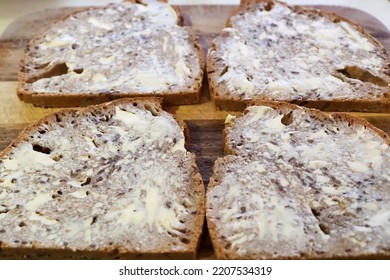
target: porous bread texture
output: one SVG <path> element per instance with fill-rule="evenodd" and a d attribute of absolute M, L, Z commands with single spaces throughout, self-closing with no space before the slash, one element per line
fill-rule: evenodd
<path fill-rule="evenodd" d="M 105 259 L 118 258 L 195 258 L 204 218 L 204 187 L 194 159 L 194 155 L 186 151 L 183 130 L 171 115 L 163 111 L 156 100 L 124 99 L 79 110 L 67 110 L 48 116 L 25 130 L 0 156 L 0 258 L 101 258 Z"/>
<path fill-rule="evenodd" d="M 271 259 L 390 258 L 390 138 L 383 132 L 363 120 L 344 114 L 333 114 L 329 116 L 316 110 L 304 109 L 294 105 L 278 103 L 261 103 L 257 106 L 249 106 L 241 118 L 228 117 L 225 130 L 226 138 L 226 153 L 232 154 L 216 161 L 213 176 L 208 187 L 206 207 L 208 226 L 217 257 L 223 259 Z"/>
<path fill-rule="evenodd" d="M 220 35 L 214 40 L 208 54 L 207 67 L 210 91 L 215 102 L 221 108 L 235 110 L 243 110 L 247 100 L 269 100 L 290 102 L 329 111 L 361 111 L 384 112 L 390 111 L 390 60 L 385 48 L 375 39 L 355 23 L 334 14 L 295 6 L 288 6 L 284 3 L 276 1 L 244 1 L 241 7 L 229 20 L 229 26 L 221 31 Z"/>
<path fill-rule="evenodd" d="M 44 34 L 37 35 L 28 45 L 20 64 L 18 94 L 21 100 L 42 106 L 67 107 L 100 103 L 121 97 L 138 96 L 153 96 L 164 97 L 166 104 L 176 105 L 181 104 L 192 104 L 198 102 L 203 74 L 203 53 L 196 37 L 189 29 L 178 25 L 180 15 L 168 4 L 155 1 L 145 4 L 126 1 L 125 2 L 81 10 L 52 25 Z"/>

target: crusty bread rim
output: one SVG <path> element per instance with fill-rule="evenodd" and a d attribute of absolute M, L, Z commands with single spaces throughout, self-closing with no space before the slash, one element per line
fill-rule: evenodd
<path fill-rule="evenodd" d="M 371 130 L 381 136 L 389 146 L 390 144 L 390 137 L 387 133 L 373 125 L 361 117 L 353 116 L 347 113 L 338 112 L 328 113 L 323 112 L 316 108 L 308 108 L 305 103 L 305 108 L 298 105 L 286 102 L 275 101 L 265 100 L 254 100 L 256 101 L 243 102 L 244 110 L 242 115 L 244 115 L 248 112 L 247 108 L 251 106 L 267 106 L 272 108 L 276 110 L 281 109 L 293 111 L 294 110 L 299 109 L 304 111 L 310 115 L 312 115 L 321 120 L 333 119 L 336 120 L 346 121 L 353 125 L 360 125 L 365 127 Z M 223 130 L 224 148 L 225 155 L 238 155 L 238 152 L 228 147 L 227 137 L 228 131 L 235 123 L 226 123 Z"/>
<path fill-rule="evenodd" d="M 211 240 L 214 250 L 217 259 L 222 260 L 237 260 L 252 259 L 238 254 L 234 251 L 229 251 L 225 249 L 223 245 L 224 243 L 219 241 L 217 225 L 212 218 L 208 216 L 208 212 L 206 208 L 206 220 L 206 221 Z M 307 254 L 300 257 L 283 257 L 271 258 L 277 260 L 306 259 L 310 260 L 341 259 L 390 259 L 390 251 L 386 254 L 363 254 L 355 256 L 341 256 L 327 257 L 325 258 L 318 255 L 311 255 Z M 223 168 L 219 167 L 235 160 L 236 156 L 228 155 L 223 158 L 220 158 L 216 160 L 213 170 L 213 174 L 208 185 L 207 193 L 215 187 L 219 185 L 222 177 Z M 206 194 L 206 206 L 207 208 L 208 202 L 208 197 Z"/>
<path fill-rule="evenodd" d="M 269 101 L 280 102 L 286 102 L 300 106 L 304 106 L 308 108 L 313 108 L 325 111 L 345 111 L 368 112 L 379 112 L 386 113 L 390 112 L 390 99 L 385 101 L 383 99 L 359 100 L 338 99 L 328 100 L 296 100 L 292 101 L 286 100 L 274 100 L 262 98 L 251 100 L 244 100 L 232 95 L 227 99 L 218 95 L 218 90 L 212 86 L 212 78 L 208 73 L 208 80 L 211 97 L 218 107 L 219 106 L 225 110 L 238 111 L 242 111 L 246 108 L 246 104 L 252 101 L 265 102 Z M 209 62 L 207 65 L 208 70 L 213 68 L 212 67 Z M 211 73 L 215 71 L 211 70 Z"/>
<path fill-rule="evenodd" d="M 199 72 L 197 76 L 194 80 L 194 84 L 186 91 L 180 91 L 172 92 L 172 90 L 167 90 L 163 92 L 153 93 L 138 93 L 134 92 L 116 93 L 101 93 L 97 94 L 91 93 L 60 93 L 30 92 L 26 87 L 26 74 L 24 70 L 25 61 L 27 60 L 27 51 L 34 42 L 41 37 L 41 34 L 37 34 L 29 41 L 21 58 L 19 63 L 18 78 L 19 82 L 17 87 L 16 92 L 20 100 L 25 102 L 44 107 L 78 107 L 108 102 L 117 99 L 129 97 L 159 97 L 164 98 L 165 103 L 169 105 L 182 105 L 199 103 L 203 77 L 204 75 L 204 67 L 205 61 L 202 48 L 198 38 L 190 28 L 186 26 L 182 27 L 189 33 L 189 40 L 192 44 L 194 48 L 199 61 Z M 72 16 L 77 13 L 101 9 L 101 6 L 91 6 L 93 7 L 81 8 L 62 17 L 54 22 L 52 26 L 58 25 Z M 183 21 L 179 8 L 173 7 L 178 17 L 177 25 L 181 26 Z M 138 3 L 143 2 L 136 0 L 125 0 L 134 3 Z M 167 3 L 167 0 L 157 0 L 160 2 Z M 110 4 L 107 6 L 113 6 L 116 4 Z"/>
<path fill-rule="evenodd" d="M 287 102 L 269 101 L 263 100 L 265 101 L 254 101 L 246 103 L 246 108 L 243 113 L 243 116 L 249 112 L 247 108 L 251 106 L 263 106 L 270 107 L 277 111 L 285 111 L 288 113 L 294 110 L 302 110 L 307 114 L 316 118 L 322 121 L 332 120 L 339 121 L 344 122 L 342 121 L 348 122 L 351 126 L 354 125 L 362 126 L 372 131 L 380 136 L 386 143 L 386 144 L 390 145 L 390 137 L 387 133 L 373 125 L 361 117 L 353 116 L 347 113 L 335 112 L 329 114 L 321 111 L 315 108 L 311 108 L 303 107 L 293 104 Z M 225 154 L 229 154 L 238 155 L 238 152 L 233 149 L 229 148 L 227 144 L 227 136 L 228 132 L 233 125 L 234 127 L 234 122 L 232 123 L 226 123 L 223 131 L 225 142 Z"/>
<path fill-rule="evenodd" d="M 247 104 L 247 108 L 251 106 L 264 106 L 273 108 L 275 110 L 285 111 L 286 114 L 294 110 L 302 110 L 309 115 L 314 117 L 322 121 L 332 120 L 344 122 L 347 122 L 351 125 L 356 125 L 365 127 L 378 135 L 390 146 L 390 137 L 387 133 L 373 125 L 364 119 L 345 113 L 335 113 L 327 114 L 317 109 L 313 109 L 297 106 L 297 105 L 285 102 L 269 101 L 253 101 Z M 226 161 L 231 162 L 237 157 L 241 155 L 235 150 L 228 145 L 228 132 L 234 124 L 234 121 L 230 123 L 226 123 L 223 131 L 224 147 L 225 157 L 216 159 L 213 169 L 213 172 L 207 188 L 206 201 L 206 208 L 208 204 L 208 192 L 218 185 L 222 178 L 221 170 L 220 166 L 224 165 Z M 206 222 L 213 246 L 217 259 L 245 259 L 245 257 L 239 255 L 233 251 L 230 252 L 225 249 L 219 241 L 218 233 L 216 223 L 207 214 L 207 209 L 206 212 Z M 379 255 L 374 253 L 370 254 L 362 254 L 357 256 L 345 257 L 336 256 L 328 259 L 390 259 L 390 250 L 388 253 Z M 324 259 L 317 255 L 306 255 L 302 257 L 279 257 L 275 259 Z M 247 114 L 250 111 L 247 109 L 243 111 L 243 115 Z"/>
<path fill-rule="evenodd" d="M 194 238 L 190 240 L 187 250 L 170 251 L 168 248 L 166 251 L 150 251 L 143 253 L 135 251 L 119 251 L 118 247 L 112 246 L 112 248 L 108 247 L 103 250 L 98 249 L 89 251 L 85 250 L 75 251 L 58 246 L 58 247 L 43 248 L 41 244 L 32 244 L 31 248 L 27 247 L 23 248 L 6 247 L 0 240 L 0 259 L 5 258 L 13 259 L 21 257 L 24 258 L 22 254 L 27 255 L 32 254 L 33 258 L 39 257 L 39 254 L 44 255 L 42 259 L 47 259 L 49 255 L 54 258 L 63 258 L 67 259 L 76 258 L 113 258 L 156 259 L 176 258 L 195 259 L 197 251 L 200 244 L 205 216 L 205 200 L 201 198 L 194 220 L 194 229 L 192 232 Z M 14 149 L 20 144 L 24 142 L 29 135 L 42 125 L 53 122 L 65 115 L 81 114 L 95 111 L 106 110 L 112 107 L 128 104 L 132 104 L 135 106 L 140 106 L 149 111 L 145 105 L 149 103 L 153 105 L 159 112 L 163 111 L 161 98 L 144 98 L 125 98 L 105 103 L 77 109 L 64 109 L 46 116 L 34 123 L 27 126 L 12 143 L 0 152 L 0 160 Z M 204 197 L 205 192 L 203 181 L 195 161 L 195 155 L 188 152 L 191 156 L 191 161 L 193 178 L 194 191 L 196 191 L 200 197 Z M 188 129 L 183 121 L 178 120 L 175 116 L 167 113 L 173 117 L 184 132 L 188 131 Z M 184 134 L 187 142 L 186 132 Z"/>
<path fill-rule="evenodd" d="M 274 2 L 290 8 L 293 11 L 300 13 L 309 13 L 318 15 L 322 17 L 325 17 L 336 23 L 342 21 L 346 22 L 353 26 L 359 33 L 362 33 L 365 37 L 367 39 L 375 45 L 387 53 L 387 51 L 381 43 L 361 26 L 356 22 L 348 18 L 342 16 L 335 13 L 321 10 L 311 7 L 305 7 L 297 5 L 292 6 L 278 0 L 241 0 L 239 10 L 234 13 L 231 17 L 240 13 L 246 10 L 250 10 L 251 6 L 258 3 L 270 3 Z M 390 67 L 390 59 L 388 56 L 387 63 Z M 388 75 L 390 75 L 390 69 L 388 69 Z"/>
<path fill-rule="evenodd" d="M 389 85 L 384 96 L 387 99 L 381 98 L 362 100 L 357 99 L 353 100 L 339 98 L 335 98 L 331 100 L 276 100 L 280 102 L 288 102 L 307 107 L 314 108 L 326 111 L 347 111 L 370 112 L 390 112 L 390 57 L 387 55 L 386 63 L 388 66 L 386 73 Z M 232 11 L 226 23 L 226 27 L 231 27 L 230 21 L 233 16 L 238 15 L 246 11 L 251 9 L 252 5 L 261 4 L 265 5 L 271 3 L 278 3 L 289 8 L 297 13 L 316 14 L 322 17 L 326 17 L 332 21 L 344 21 L 351 25 L 366 38 L 382 51 L 386 54 L 388 53 L 382 44 L 375 38 L 354 21 L 331 12 L 324 11 L 313 8 L 297 6 L 291 6 L 286 3 L 275 0 L 241 0 L 240 6 Z M 217 49 L 214 41 L 208 51 L 206 69 L 210 93 L 212 99 L 218 107 L 228 110 L 234 110 L 241 111 L 245 109 L 245 105 L 248 100 L 242 100 L 239 96 L 230 95 L 229 98 L 219 96 L 218 87 L 213 84 L 215 74 L 219 70 L 214 65 L 214 59 L 210 56 L 210 52 Z M 253 100 L 263 101 L 272 100 L 265 97 L 261 97 Z"/>

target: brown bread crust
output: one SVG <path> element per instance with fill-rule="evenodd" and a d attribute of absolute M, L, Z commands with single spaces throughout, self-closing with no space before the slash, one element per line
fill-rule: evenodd
<path fill-rule="evenodd" d="M 67 259 L 192 259 L 196 258 L 197 251 L 202 233 L 204 219 L 205 215 L 204 188 L 203 181 L 200 174 L 193 154 L 188 153 L 190 158 L 191 168 L 189 185 L 192 185 L 192 190 L 198 202 L 196 213 L 192 213 L 193 228 L 188 229 L 189 237 L 186 241 L 186 250 L 172 250 L 171 246 L 166 246 L 164 250 L 149 250 L 145 252 L 140 251 L 135 248 L 131 250 L 125 247 L 114 245 L 93 248 L 89 250 L 82 249 L 78 250 L 71 249 L 66 246 L 50 247 L 45 246 L 42 242 L 34 242 L 28 245 L 10 246 L 0 239 L 0 259 Z M 37 122 L 26 127 L 16 139 L 4 150 L 0 152 L 0 159 L 3 159 L 21 144 L 29 141 L 31 134 L 40 130 L 43 125 L 58 122 L 58 120 L 68 117 L 82 116 L 91 113 L 95 113 L 108 112 L 117 106 L 129 104 L 153 112 L 153 114 L 159 114 L 163 111 L 160 98 L 126 98 L 124 99 L 78 109 L 64 109 L 60 111 L 46 116 Z M 185 133 L 189 132 L 183 121 L 179 120 L 178 123 Z"/>
<path fill-rule="evenodd" d="M 208 229 L 210 234 L 214 250 L 218 259 L 312 259 L 390 259 L 390 251 L 384 249 L 379 253 L 348 253 L 341 255 L 326 252 L 325 257 L 321 254 L 311 253 L 306 253 L 301 256 L 287 257 L 267 255 L 238 254 L 236 250 L 231 249 L 231 245 L 226 238 L 221 238 L 221 234 L 218 229 L 218 225 L 223 221 L 216 219 L 209 214 L 210 209 L 217 212 L 219 209 L 215 209 L 211 208 L 211 202 L 214 198 L 208 194 L 206 197 L 206 216 Z M 325 123 L 330 121 L 336 125 L 346 123 L 352 127 L 363 127 L 382 138 L 386 144 L 390 146 L 390 136 L 384 132 L 363 119 L 346 113 L 334 113 L 328 114 L 315 109 L 300 107 L 294 104 L 281 102 L 265 101 L 254 101 L 246 105 L 251 106 L 262 106 L 271 107 L 282 115 L 287 115 L 296 110 L 303 111 L 311 119 L 318 120 Z M 256 150 L 250 151 L 254 153 L 253 158 L 249 155 L 240 153 L 231 143 L 228 135 L 231 134 L 235 121 L 225 123 L 224 138 L 225 157 L 217 159 L 214 165 L 213 174 L 210 180 L 207 190 L 207 194 L 211 192 L 216 186 L 220 186 L 225 175 L 239 170 L 233 169 L 231 163 L 244 162 L 241 164 L 248 164 L 257 159 Z M 249 111 L 245 110 L 242 115 L 245 116 Z M 267 176 L 266 172 L 263 176 Z"/>
<path fill-rule="evenodd" d="M 156 97 L 164 99 L 164 104 L 171 105 L 180 105 L 195 104 L 199 102 L 204 71 L 204 57 L 202 48 L 197 37 L 190 28 L 184 27 L 188 33 L 192 44 L 196 51 L 196 55 L 199 61 L 200 70 L 194 82 L 188 90 L 172 92 L 172 90 L 156 93 L 121 92 L 115 93 L 101 93 L 97 94 L 93 93 L 58 92 L 53 94 L 42 92 L 34 92 L 28 82 L 25 64 L 28 59 L 29 49 L 33 48 L 41 35 L 38 35 L 29 42 L 19 64 L 17 94 L 20 100 L 37 106 L 46 107 L 79 107 L 97 104 L 111 101 L 116 99 L 132 97 Z M 88 8 L 82 8 L 64 17 L 53 24 L 54 26 L 68 19 L 78 12 L 99 10 L 102 7 L 90 7 Z M 178 25 L 182 27 L 183 19 L 179 8 L 173 7 L 178 17 Z M 137 3 L 141 3 L 144 1 L 138 1 L 130 0 L 128 2 Z M 161 2 L 167 3 L 167 1 L 162 0 Z"/>
<path fill-rule="evenodd" d="M 390 112 L 390 59 L 386 50 L 381 43 L 367 32 L 358 24 L 351 20 L 333 13 L 297 6 L 289 6 L 284 2 L 265 0 L 242 0 L 239 8 L 235 9 L 227 22 L 227 27 L 231 27 L 230 18 L 236 15 L 242 14 L 249 10 L 253 9 L 253 5 L 261 3 L 265 7 L 271 7 L 276 3 L 283 5 L 298 13 L 313 15 L 327 18 L 334 22 L 344 21 L 352 25 L 354 29 L 360 33 L 368 40 L 375 45 L 377 49 L 382 55 L 386 57 L 386 63 L 387 67 L 384 71 L 386 76 L 382 77 L 389 85 L 383 89 L 382 98 L 372 99 L 355 99 L 337 98 L 330 100 L 273 100 L 281 102 L 288 102 L 302 106 L 319 109 L 325 111 L 342 111 L 346 112 L 350 111 L 365 112 Z M 213 100 L 218 107 L 226 110 L 241 111 L 245 109 L 245 105 L 248 101 L 232 94 L 226 97 L 226 93 L 229 91 L 226 86 L 219 86 L 216 82 L 223 72 L 225 68 L 220 63 L 218 59 L 210 55 L 210 50 L 216 50 L 217 46 L 213 43 L 209 52 L 207 59 L 206 69 L 210 93 Z M 272 101 L 272 99 L 264 98 L 265 97 L 253 100 L 264 101 Z"/>

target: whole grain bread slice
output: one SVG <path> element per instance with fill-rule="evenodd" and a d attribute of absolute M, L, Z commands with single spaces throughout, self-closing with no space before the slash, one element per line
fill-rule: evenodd
<path fill-rule="evenodd" d="M 240 7 L 229 20 L 227 26 L 213 42 L 208 54 L 207 68 L 210 92 L 217 106 L 231 110 L 244 110 L 246 100 L 283 101 L 330 111 L 357 111 L 390 112 L 390 60 L 387 52 L 383 45 L 359 26 L 350 20 L 331 13 L 297 6 L 289 6 L 279 1 L 259 0 L 242 1 Z"/>
<path fill-rule="evenodd" d="M 48 116 L 25 129 L 10 146 L 0 153 L 0 258 L 16 259 L 20 258 L 49 259 L 55 258 L 76 259 L 88 258 L 97 259 L 132 258 L 142 259 L 179 258 L 195 258 L 204 218 L 204 186 L 196 165 L 194 155 L 186 151 L 183 129 L 172 116 L 161 109 L 159 99 L 138 99 L 118 100 L 77 110 L 64 110 Z"/>
<path fill-rule="evenodd" d="M 225 131 L 225 150 L 228 155 L 216 161 L 213 175 L 209 184 L 206 199 L 207 222 L 212 241 L 217 257 L 221 259 L 312 259 L 357 258 L 390 258 L 390 137 L 364 120 L 341 113 L 335 113 L 329 116 L 315 109 L 308 109 L 285 103 L 259 102 L 247 108 L 241 118 L 228 117 Z"/>
<path fill-rule="evenodd" d="M 123 1 L 125 2 L 99 7 L 93 7 L 80 10 L 55 23 L 44 34 L 39 34 L 31 40 L 20 63 L 18 95 L 21 100 L 40 106 L 59 107 L 73 107 L 100 103 L 124 97 L 137 97 L 142 96 L 163 97 L 168 105 L 193 104 L 198 102 L 203 75 L 203 54 L 197 38 L 187 27 L 180 26 L 181 18 L 179 10 L 159 1 Z"/>

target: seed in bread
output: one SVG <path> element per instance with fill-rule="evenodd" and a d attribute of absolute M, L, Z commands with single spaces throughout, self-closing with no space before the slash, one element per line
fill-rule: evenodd
<path fill-rule="evenodd" d="M 114 98 L 146 95 L 164 97 L 167 104 L 184 104 L 197 103 L 199 96 L 203 71 L 203 54 L 195 36 L 185 27 L 179 26 L 180 16 L 169 4 L 153 1 L 147 4 L 127 1 L 102 7 L 95 7 L 76 12 L 51 26 L 44 34 L 39 34 L 28 45 L 20 66 L 18 94 L 21 100 L 43 106 L 68 107 L 108 101 Z"/>
<path fill-rule="evenodd" d="M 245 100 L 265 100 L 284 101 L 331 111 L 390 111 L 390 59 L 384 47 L 375 39 L 355 23 L 330 13 L 295 6 L 293 7 L 277 1 L 243 1 L 241 8 L 229 19 L 229 27 L 222 30 L 209 51 L 207 65 L 210 90 L 215 103 L 222 108 L 240 110 L 244 108 Z"/>
<path fill-rule="evenodd" d="M 390 258 L 390 138 L 383 132 L 363 120 L 344 114 L 334 114 L 329 116 L 316 110 L 304 109 L 294 105 L 275 103 L 266 103 L 248 107 L 243 117 L 234 119 L 230 118 L 225 129 L 226 137 L 226 152 L 231 154 L 222 159 L 217 160 L 207 194 L 207 220 L 217 258 L 250 259 L 319 258 Z"/>
<path fill-rule="evenodd" d="M 125 99 L 77 110 L 67 110 L 48 116 L 25 130 L 0 156 L 0 257 L 9 258 L 194 258 L 202 229 L 204 217 L 204 190 L 202 180 L 196 166 L 194 156 L 184 148 L 184 135 L 182 129 L 172 116 L 162 110 L 159 104 L 152 100 Z"/>

